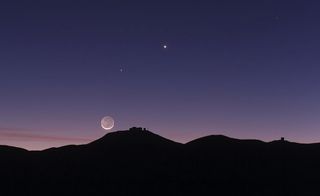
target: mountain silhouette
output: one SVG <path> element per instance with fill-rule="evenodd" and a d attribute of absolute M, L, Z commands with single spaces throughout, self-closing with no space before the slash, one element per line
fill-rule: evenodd
<path fill-rule="evenodd" d="M 320 144 L 298 144 L 283 140 L 279 140 L 271 142 L 264 142 L 257 140 L 240 140 L 220 135 L 203 137 L 184 144 L 178 143 L 162 137 L 142 128 L 132 128 L 129 130 L 110 133 L 97 140 L 85 145 L 73 145 L 47 149 L 42 151 L 29 151 L 18 148 L 6 146 L 0 146 L 1 167 L 0 180 L 1 195 L 153 195 L 280 195 L 320 195 L 318 187 L 320 168 Z"/>
<path fill-rule="evenodd" d="M 111 146 L 119 148 L 135 148 L 139 147 L 143 148 L 148 147 L 146 148 L 168 147 L 166 148 L 174 147 L 181 144 L 172 141 L 155 134 L 147 130 L 141 130 L 137 128 L 131 128 L 131 130 L 127 131 L 121 131 L 109 133 L 103 137 L 99 139 L 88 144 L 89 147 L 95 147 L 101 149 L 105 149 L 105 147 L 109 147 Z"/>

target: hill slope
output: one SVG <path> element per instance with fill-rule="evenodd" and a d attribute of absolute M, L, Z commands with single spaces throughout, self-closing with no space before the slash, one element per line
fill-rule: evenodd
<path fill-rule="evenodd" d="M 36 152 L 10 147 L 0 146 L 1 168 L 5 168 L 1 172 L 0 187 L 4 195 L 41 195 L 45 192 L 55 195 L 73 194 L 78 195 L 318 195 L 320 192 L 317 187 L 320 173 L 320 144 L 305 145 L 281 141 L 267 143 L 255 140 L 241 140 L 220 136 L 210 136 L 197 139 L 186 144 L 181 144 L 174 142 L 150 132 L 137 129 L 133 129 L 129 131 L 122 131 L 111 133 L 89 144 L 77 146 L 68 146 Z"/>

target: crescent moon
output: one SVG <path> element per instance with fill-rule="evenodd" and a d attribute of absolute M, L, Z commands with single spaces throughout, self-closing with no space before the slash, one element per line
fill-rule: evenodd
<path fill-rule="evenodd" d="M 114 119 L 110 116 L 106 116 L 102 118 L 101 123 L 101 127 L 106 130 L 111 130 L 114 126 L 115 122 L 114 124 Z"/>

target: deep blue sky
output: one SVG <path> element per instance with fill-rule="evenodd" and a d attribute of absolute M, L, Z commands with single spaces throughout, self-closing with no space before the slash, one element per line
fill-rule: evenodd
<path fill-rule="evenodd" d="M 112 115 L 116 121 L 115 130 L 127 129 L 132 126 L 143 126 L 161 135 L 180 142 L 185 142 L 201 136 L 212 134 L 222 134 L 239 138 L 255 138 L 268 141 L 282 137 L 299 142 L 311 142 L 320 141 L 320 76 L 319 57 L 320 41 L 320 4 L 316 1 L 284 1 L 278 0 L 254 1 L 222 0 L 220 1 L 144 1 L 50 1 L 1 1 L 0 10 L 0 143 L 36 149 L 72 143 L 81 143 L 95 139 L 105 134 L 99 124 L 101 118 L 106 115 Z M 164 50 L 163 45 L 169 46 Z"/>

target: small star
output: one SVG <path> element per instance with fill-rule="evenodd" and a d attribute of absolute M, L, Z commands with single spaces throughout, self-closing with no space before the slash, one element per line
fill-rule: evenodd
<path fill-rule="evenodd" d="M 167 49 L 167 45 L 163 45 L 163 48 L 166 49 Z"/>
<path fill-rule="evenodd" d="M 124 71 L 123 68 L 120 68 L 120 72 L 122 73 Z"/>

